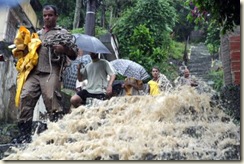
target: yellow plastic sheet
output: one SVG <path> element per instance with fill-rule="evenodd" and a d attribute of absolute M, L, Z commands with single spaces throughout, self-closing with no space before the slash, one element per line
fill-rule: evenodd
<path fill-rule="evenodd" d="M 22 26 L 19 29 L 15 39 L 14 38 L 14 43 L 16 47 L 16 48 L 12 50 L 13 56 L 18 59 L 18 61 L 16 65 L 16 68 L 18 72 L 17 81 L 17 86 L 16 90 L 15 103 L 16 107 L 18 107 L 20 102 L 20 95 L 24 84 L 31 70 L 37 65 L 38 59 L 38 55 L 36 51 L 39 46 L 41 45 L 41 41 L 39 38 L 37 33 L 33 33 L 31 34 L 29 30 L 26 27 Z"/>

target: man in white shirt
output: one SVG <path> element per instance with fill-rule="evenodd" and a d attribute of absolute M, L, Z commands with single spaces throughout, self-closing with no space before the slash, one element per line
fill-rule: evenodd
<path fill-rule="evenodd" d="M 90 53 L 91 59 L 92 57 L 92 62 L 88 64 L 83 68 L 82 69 L 78 68 L 77 75 L 78 81 L 82 81 L 87 79 L 88 82 L 85 88 L 78 92 L 73 96 L 71 98 L 71 104 L 76 108 L 81 105 L 83 105 L 86 103 L 86 99 L 90 97 L 93 98 L 101 99 L 102 100 L 106 99 L 107 95 L 109 97 L 112 93 L 112 85 L 116 77 L 116 73 L 107 60 L 101 59 L 99 59 L 98 54 L 94 53 Z M 109 82 L 107 79 L 108 74 L 109 76 Z"/>

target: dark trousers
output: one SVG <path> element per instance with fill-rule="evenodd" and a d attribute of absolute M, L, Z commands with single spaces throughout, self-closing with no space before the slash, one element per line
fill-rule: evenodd
<path fill-rule="evenodd" d="M 99 94 L 95 94 L 89 93 L 87 90 L 83 89 L 85 90 L 78 91 L 77 94 L 77 96 L 78 94 L 81 98 L 84 105 L 86 103 L 86 99 L 89 98 L 94 98 L 102 100 L 105 100 L 106 99 L 106 95 L 103 93 Z"/>

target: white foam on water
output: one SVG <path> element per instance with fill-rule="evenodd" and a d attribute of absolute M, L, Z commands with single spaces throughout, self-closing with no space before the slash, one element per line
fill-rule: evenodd
<path fill-rule="evenodd" d="M 109 100 L 94 102 L 90 107 L 81 106 L 75 109 L 72 109 L 72 113 L 65 115 L 64 118 L 55 123 L 48 121 L 48 129 L 39 135 L 33 135 L 33 142 L 29 144 L 24 148 L 14 148 L 13 153 L 2 160 L 93 160 L 97 159 L 106 160 L 116 159 L 123 160 L 143 160 L 149 158 L 150 153 L 152 159 L 157 160 L 179 159 L 184 160 L 224 160 L 229 158 L 228 153 L 235 152 L 232 147 L 240 146 L 240 126 L 234 124 L 231 117 L 225 114 L 221 108 L 210 106 L 210 97 L 209 93 L 205 93 L 199 94 L 193 87 L 184 87 L 153 97 L 149 95 L 139 96 L 114 97 Z M 222 117 L 229 118 L 229 121 L 223 121 Z M 240 160 L 240 155 L 236 157 Z"/>

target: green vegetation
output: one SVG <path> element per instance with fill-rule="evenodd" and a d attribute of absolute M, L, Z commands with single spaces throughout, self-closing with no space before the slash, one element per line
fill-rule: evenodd
<path fill-rule="evenodd" d="M 73 21 L 75 8 L 75 0 L 39 0 L 42 5 L 48 4 L 52 4 L 57 6 L 58 8 L 59 17 L 58 22 L 59 25 L 65 28 L 70 29 L 72 28 Z M 42 11 L 41 11 L 37 14 L 39 18 L 41 21 L 42 19 Z"/>
<path fill-rule="evenodd" d="M 102 27 L 96 26 L 95 28 L 95 32 L 96 36 L 98 36 L 106 34 L 108 31 Z M 74 34 L 79 33 L 80 34 L 84 34 L 85 33 L 84 30 L 85 32 L 84 27 L 81 28 L 78 28 L 71 30 L 71 33 Z"/>
<path fill-rule="evenodd" d="M 149 0 L 151 1 L 138 0 L 134 7 L 128 9 L 123 12 L 121 16 L 118 20 L 113 30 L 119 39 L 120 48 L 120 52 L 121 58 L 127 58 L 136 62 L 144 66 L 149 73 L 153 65 L 157 65 L 160 67 L 164 68 L 163 73 L 167 74 L 168 70 L 164 69 L 170 67 L 169 62 L 169 55 L 171 51 L 171 47 L 172 41 L 170 34 L 171 33 L 176 21 L 176 13 L 175 9 L 168 0 Z"/>
<path fill-rule="evenodd" d="M 222 69 L 215 71 L 211 71 L 209 74 L 210 79 L 212 79 L 214 83 L 213 85 L 213 89 L 217 91 L 220 91 L 223 86 L 224 81 L 223 80 L 223 70 Z"/>
<path fill-rule="evenodd" d="M 208 25 L 207 33 L 208 31 L 207 36 L 205 42 L 205 43 L 207 46 L 210 53 L 211 54 L 218 53 L 220 45 L 220 29 L 216 23 L 214 24 L 213 22 L 212 25 L 211 23 L 209 27 Z"/>
<path fill-rule="evenodd" d="M 232 31 L 236 25 L 240 25 L 240 1 L 238 0 L 220 0 L 222 1 L 216 0 L 186 0 L 186 4 L 191 6 L 192 10 L 188 15 L 188 19 L 193 21 L 198 24 L 200 24 L 204 22 L 209 24 L 209 25 L 213 23 L 214 24 L 218 26 L 216 27 L 221 27 L 221 33 L 224 34 L 228 31 Z"/>
<path fill-rule="evenodd" d="M 169 57 L 177 60 L 182 60 L 182 57 L 184 53 L 185 43 L 179 42 L 173 40 L 170 46 L 171 46 L 170 49 L 171 51 L 169 53 Z"/>
<path fill-rule="evenodd" d="M 144 66 L 149 73 L 153 65 L 158 65 L 161 70 L 168 78 L 173 79 L 177 74 L 178 66 L 169 64 L 171 60 L 183 60 L 187 53 L 186 44 L 192 30 L 202 30 L 206 33 L 206 37 L 202 38 L 201 42 L 204 42 L 212 55 L 218 53 L 220 41 L 220 34 L 225 32 L 240 24 L 240 17 L 239 12 L 240 6 L 240 2 L 236 0 L 225 0 L 221 3 L 217 0 L 152 0 L 148 1 L 144 0 L 118 0 L 114 1 L 108 0 L 88 0 L 91 1 L 96 1 L 96 11 L 95 34 L 97 37 L 106 33 L 111 32 L 117 36 L 119 44 L 119 50 L 120 58 L 126 58 L 134 61 Z M 60 15 L 58 24 L 68 29 L 73 33 L 84 33 L 86 5 L 87 0 L 82 0 L 82 8 L 79 23 L 79 28 L 72 30 L 72 26 L 76 4 L 76 0 L 40 0 L 41 4 L 49 3 L 50 4 L 54 4 L 58 7 Z M 41 20 L 41 16 L 39 13 L 39 17 Z"/>

